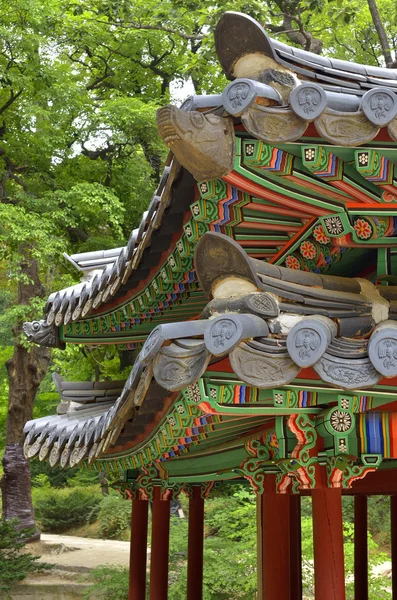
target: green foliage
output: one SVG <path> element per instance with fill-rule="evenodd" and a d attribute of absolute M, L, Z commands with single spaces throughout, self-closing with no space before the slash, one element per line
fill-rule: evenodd
<path fill-rule="evenodd" d="M 253 494 L 247 493 L 245 486 L 237 489 L 233 495 L 228 497 L 216 497 L 206 501 L 206 533 L 204 549 L 204 559 L 205 567 L 204 571 L 203 594 L 204 600 L 254 600 L 256 596 L 256 513 L 255 498 Z M 170 552 L 170 568 L 173 582 L 170 591 L 170 600 L 183 600 L 186 596 L 186 558 L 187 520 L 171 519 Z"/>
<path fill-rule="evenodd" d="M 33 414 L 34 418 L 38 418 L 52 414 L 55 412 L 56 407 L 59 403 L 59 394 L 55 392 L 44 392 L 38 394 L 36 398 Z"/>
<path fill-rule="evenodd" d="M 131 503 L 126 501 L 119 496 L 119 494 L 111 494 L 104 497 L 101 503 L 98 517 L 100 525 L 100 533 L 103 538 L 110 539 L 128 539 L 130 531 L 131 509 Z"/>
<path fill-rule="evenodd" d="M 69 489 L 67 488 L 55 490 L 45 487 L 34 489 L 33 499 L 34 503 L 36 517 L 43 531 L 60 532 L 65 531 L 70 528 L 93 522 L 98 515 L 101 498 L 98 488 L 90 487 L 92 488 Z"/>
<path fill-rule="evenodd" d="M 256 514 L 255 497 L 246 486 L 225 486 L 224 494 L 218 490 L 216 495 L 205 501 L 205 528 L 203 600 L 255 600 L 257 584 L 256 565 Z M 169 588 L 169 600 L 186 600 L 188 519 L 182 519 L 172 516 L 170 521 Z M 89 599 L 101 590 L 105 597 L 111 600 L 125 599 L 128 587 L 128 570 L 120 568 L 116 570 L 111 567 L 100 567 L 90 574 L 91 585 L 88 594 Z M 310 499 L 306 498 L 302 500 L 302 547 L 304 596 L 313 597 L 314 593 L 313 562 L 313 536 Z M 384 577 L 375 577 L 372 573 L 373 568 L 387 560 L 387 555 L 380 551 L 372 536 L 368 533 L 369 561 L 369 596 L 372 600 L 389 598 L 389 581 Z M 347 586 L 347 600 L 354 600 L 354 558 L 353 525 L 347 520 L 344 525 L 344 537 L 345 567 Z M 110 496 L 103 501 L 102 506 L 106 508 L 103 513 L 111 524 L 112 512 L 119 512 L 120 508 L 115 496 Z M 130 502 L 120 501 L 126 505 L 129 519 Z M 187 502 L 181 497 L 183 508 L 186 514 Z M 351 507 L 350 498 L 346 504 L 346 515 Z"/>
<path fill-rule="evenodd" d="M 304 590 L 309 596 L 314 594 L 314 585 L 313 562 L 314 558 L 313 543 L 313 531 L 311 513 L 311 498 L 302 498 L 302 541 L 303 575 Z M 344 497 L 343 502 L 344 530 L 344 551 L 345 561 L 346 595 L 347 600 L 354 600 L 354 536 L 353 513 L 353 503 L 354 499 Z M 372 530 L 369 518 L 368 549 L 369 558 L 368 562 L 369 568 L 369 597 L 372 599 L 389 599 L 390 595 L 388 590 L 389 586 L 389 582 L 386 578 L 381 576 L 377 577 L 373 575 L 373 568 L 383 563 L 388 560 L 388 555 L 380 550 L 371 533 Z"/>
<path fill-rule="evenodd" d="M 7 592 L 14 584 L 23 580 L 29 573 L 43 569 L 47 565 L 41 565 L 36 562 L 39 557 L 22 550 L 24 546 L 24 541 L 32 532 L 29 530 L 17 530 L 18 520 L 5 521 L 0 519 L 0 597 L 2 592 Z"/>
<path fill-rule="evenodd" d="M 368 526 L 369 530 L 381 548 L 388 548 L 391 540 L 390 517 L 390 496 L 370 496 L 368 499 Z"/>
<path fill-rule="evenodd" d="M 390 598 L 390 594 L 389 590 L 390 582 L 384 577 L 380 576 L 378 577 L 373 575 L 373 568 L 385 562 L 388 558 L 387 554 L 379 551 L 379 545 L 373 540 L 372 535 L 368 532 L 368 552 L 369 558 L 368 562 L 369 568 L 369 584 L 370 598 L 382 599 L 386 600 Z M 344 523 L 344 538 L 345 542 L 344 547 L 346 578 L 346 592 L 347 600 L 354 600 L 354 526 L 349 523 Z"/>
<path fill-rule="evenodd" d="M 74 478 L 77 473 L 76 469 L 64 469 L 60 467 L 50 467 L 49 463 L 45 461 L 42 462 L 36 459 L 30 462 L 31 478 L 33 487 L 43 487 L 43 482 L 48 483 L 48 486 L 55 488 L 62 488 L 67 486 L 70 480 Z"/>
<path fill-rule="evenodd" d="M 118 41 L 108 19 L 103 19 L 103 2 L 88 3 L 86 12 L 78 13 L 74 2 L 60 3 L 56 0 L 43 7 L 34 0 L 30 0 L 28 11 L 25 2 L 19 0 L 15 3 L 6 0 L 4 10 L 7 15 L 0 27 L 0 38 L 4 40 L 4 50 L 0 56 L 0 74 L 5 84 L 0 92 L 0 107 L 5 126 L 0 133 L 2 148 L 0 171 L 6 171 L 4 196 L 13 200 L 1 205 L 1 219 L 0 236 L 8 241 L 1 249 L 5 258 L 17 267 L 20 242 L 35 240 L 34 256 L 63 270 L 59 260 L 67 247 L 73 244 L 75 251 L 88 249 L 90 238 L 100 237 L 107 248 L 119 244 L 129 233 L 132 223 L 130 211 L 137 217 L 150 200 L 151 188 L 147 184 L 149 178 L 156 176 L 152 163 L 164 159 L 164 150 L 155 129 L 155 115 L 158 86 L 144 90 L 147 77 L 142 71 L 137 79 L 138 63 L 131 69 L 132 58 L 142 52 L 142 41 L 125 32 Z M 127 210 L 129 215 L 126 229 L 123 222 Z"/>
<path fill-rule="evenodd" d="M 55 191 L 57 204 L 61 204 L 62 210 L 59 215 L 61 219 L 65 219 L 65 213 L 68 214 L 69 226 L 74 227 L 84 227 L 87 233 L 94 232 L 97 224 L 98 215 L 102 218 L 107 225 L 111 225 L 116 230 L 116 234 L 121 237 L 121 232 L 120 227 L 125 209 L 121 202 L 115 194 L 112 189 L 108 188 L 97 182 L 90 183 L 86 182 L 82 182 L 73 186 L 67 191 Z M 80 208 L 76 215 L 76 206 Z"/>
<path fill-rule="evenodd" d="M 94 598 L 103 597 L 109 600 L 124 600 L 128 597 L 129 579 L 129 573 L 127 568 L 119 565 L 113 565 L 111 566 L 101 566 L 94 569 L 89 573 L 88 578 L 92 585 L 89 586 L 85 593 L 85 597 L 93 600 Z"/>
<path fill-rule="evenodd" d="M 204 580 L 204 600 L 228 600 L 232 599 L 250 600 L 255 598 L 257 585 L 256 566 L 256 509 L 255 496 L 247 492 L 247 488 L 243 487 L 235 492 L 231 498 L 216 498 L 208 511 L 206 524 L 209 529 L 209 534 L 205 541 L 205 562 L 210 567 L 206 569 Z"/>
<path fill-rule="evenodd" d="M 380 66 L 385 66 L 385 60 L 382 54 L 379 38 L 371 18 L 368 3 L 357 0 L 353 0 L 348 3 L 340 1 L 329 0 L 324 2 L 310 18 L 309 24 L 311 31 L 320 37 L 324 45 L 324 54 L 347 60 Z M 391 0 L 377 0 L 377 4 L 389 41 L 391 48 L 395 48 L 397 33 L 397 4 Z"/>
<path fill-rule="evenodd" d="M 53 353 L 53 363 L 50 368 L 50 372 L 55 371 L 61 372 L 63 377 L 67 380 L 72 381 L 85 381 L 94 380 L 99 371 L 100 378 L 113 380 L 127 378 L 131 368 L 121 369 L 119 351 L 116 345 L 107 345 L 97 348 L 84 347 L 79 345 L 68 345 L 65 350 L 55 350 Z M 48 374 L 48 381 L 50 381 L 50 374 Z"/>
<path fill-rule="evenodd" d="M 67 479 L 68 486 L 73 487 L 79 487 L 96 486 L 97 491 L 99 488 L 99 475 L 97 471 L 90 471 L 86 469 L 83 468 L 79 469 L 70 469 L 71 472 Z"/>
<path fill-rule="evenodd" d="M 209 498 L 206 502 L 206 533 L 204 549 L 204 587 L 203 596 L 204 600 L 256 600 L 256 533 L 255 498 L 246 487 L 237 488 L 233 496 Z M 172 518 L 170 541 L 170 600 L 183 600 L 186 596 L 186 554 L 187 522 Z M 302 545 L 304 594 L 310 597 L 314 595 L 313 566 L 313 536 L 311 515 L 302 517 Z M 369 556 L 369 578 L 370 598 L 389 598 L 389 581 L 383 577 L 374 577 L 371 569 L 387 560 L 387 555 L 381 552 L 370 534 L 368 534 Z M 347 521 L 344 526 L 345 548 L 345 565 L 347 584 L 347 600 L 354 600 L 354 585 L 353 581 L 354 569 L 353 525 Z M 311 504 L 309 499 L 304 499 L 302 508 L 304 513 L 311 513 Z"/>
<path fill-rule="evenodd" d="M 43 474 L 45 473 L 41 473 L 34 476 L 31 476 L 31 481 L 32 487 L 45 488 L 50 488 L 51 486 L 50 480 L 48 476 L 49 475 Z"/>

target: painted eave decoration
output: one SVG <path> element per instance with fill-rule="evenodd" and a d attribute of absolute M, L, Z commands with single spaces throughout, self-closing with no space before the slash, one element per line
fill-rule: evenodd
<path fill-rule="evenodd" d="M 262 489 L 264 472 L 276 473 L 279 492 L 315 487 L 315 464 L 326 464 L 330 486 L 349 488 L 355 480 L 397 459 L 397 420 L 394 416 L 397 369 L 397 287 L 393 286 L 397 229 L 397 186 L 395 176 L 397 128 L 397 70 L 361 65 L 319 56 L 272 40 L 255 20 L 233 11 L 223 15 L 214 34 L 218 59 L 230 82 L 219 95 L 190 97 L 180 108 L 168 106 L 158 110 L 158 131 L 170 151 L 161 180 L 138 228 L 132 231 L 126 247 L 65 257 L 84 275 L 81 284 L 50 294 L 43 319 L 24 325 L 25 334 L 31 342 L 62 348 L 67 343 L 101 344 L 110 342 L 137 348 L 138 354 L 127 381 L 95 383 L 55 381 L 61 398 L 57 415 L 28 422 L 25 427 L 25 454 L 63 467 L 81 465 L 120 474 L 139 473 L 134 485 L 144 491 L 144 481 L 159 478 L 171 485 L 246 477 L 257 491 Z"/>

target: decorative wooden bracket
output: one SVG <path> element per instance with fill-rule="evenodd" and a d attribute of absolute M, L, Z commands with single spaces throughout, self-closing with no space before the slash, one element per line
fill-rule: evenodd
<path fill-rule="evenodd" d="M 187 484 L 182 487 L 181 491 L 184 492 L 189 499 L 193 497 L 193 487 L 200 487 L 200 494 L 202 499 L 206 499 L 215 485 L 215 481 L 208 482 L 195 484 Z"/>
<path fill-rule="evenodd" d="M 279 462 L 278 466 L 284 476 L 288 476 L 292 482 L 293 478 L 299 482 L 299 489 L 314 489 L 316 482 L 316 466 L 318 463 L 318 459 L 316 455 L 316 447 L 318 436 L 315 426 L 315 417 L 307 414 L 294 414 L 289 417 L 287 423 L 288 428 L 297 437 L 297 444 L 291 454 L 291 458 Z M 285 494 L 287 491 L 286 480 L 280 479 L 278 486 Z"/>
<path fill-rule="evenodd" d="M 362 454 L 360 464 L 355 463 L 355 458 L 348 455 L 341 455 L 328 458 L 326 467 L 328 483 L 328 487 L 350 489 L 355 481 L 359 479 L 363 479 L 368 473 L 376 471 L 382 461 L 382 456 L 379 454 Z"/>
<path fill-rule="evenodd" d="M 263 493 L 264 489 L 264 483 L 266 475 L 266 471 L 271 464 L 275 466 L 279 458 L 279 445 L 276 432 L 272 429 L 260 435 L 262 437 L 254 437 L 245 442 L 245 449 L 249 457 L 243 461 L 238 470 L 250 483 L 256 493 Z"/>

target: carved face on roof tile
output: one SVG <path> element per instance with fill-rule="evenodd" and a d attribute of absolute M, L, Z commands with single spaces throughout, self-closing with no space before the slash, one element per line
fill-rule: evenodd
<path fill-rule="evenodd" d="M 179 162 L 199 181 L 215 179 L 222 177 L 231 171 L 233 167 L 234 151 L 234 132 L 232 119 L 220 117 L 216 115 L 206 115 L 195 111 L 187 112 L 172 106 L 167 106 L 157 111 L 157 125 L 160 135 L 167 146 L 171 148 Z"/>
<path fill-rule="evenodd" d="M 39 321 L 27 322 L 23 323 L 23 330 L 25 335 L 29 341 L 48 347 L 59 347 L 63 348 L 64 344 L 60 342 L 57 330 L 54 325 L 49 325 L 44 319 Z"/>

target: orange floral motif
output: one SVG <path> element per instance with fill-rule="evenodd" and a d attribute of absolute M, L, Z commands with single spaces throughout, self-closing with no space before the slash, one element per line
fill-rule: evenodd
<path fill-rule="evenodd" d="M 371 236 L 373 232 L 371 225 L 365 220 L 360 218 L 356 220 L 354 224 L 354 228 L 356 232 L 358 238 L 363 239 L 369 239 Z"/>
<path fill-rule="evenodd" d="M 295 257 L 295 256 L 291 255 L 287 257 L 285 262 L 287 267 L 294 270 L 300 270 L 301 268 L 299 260 Z"/>
<path fill-rule="evenodd" d="M 302 242 L 300 246 L 300 251 L 303 257 L 310 260 L 314 259 L 316 255 L 316 249 L 313 243 L 309 241 L 305 240 L 307 241 Z"/>
<path fill-rule="evenodd" d="M 314 228 L 313 232 L 313 236 L 316 241 L 321 244 L 326 244 L 330 242 L 330 239 L 326 234 L 322 225 L 320 224 Z"/>

